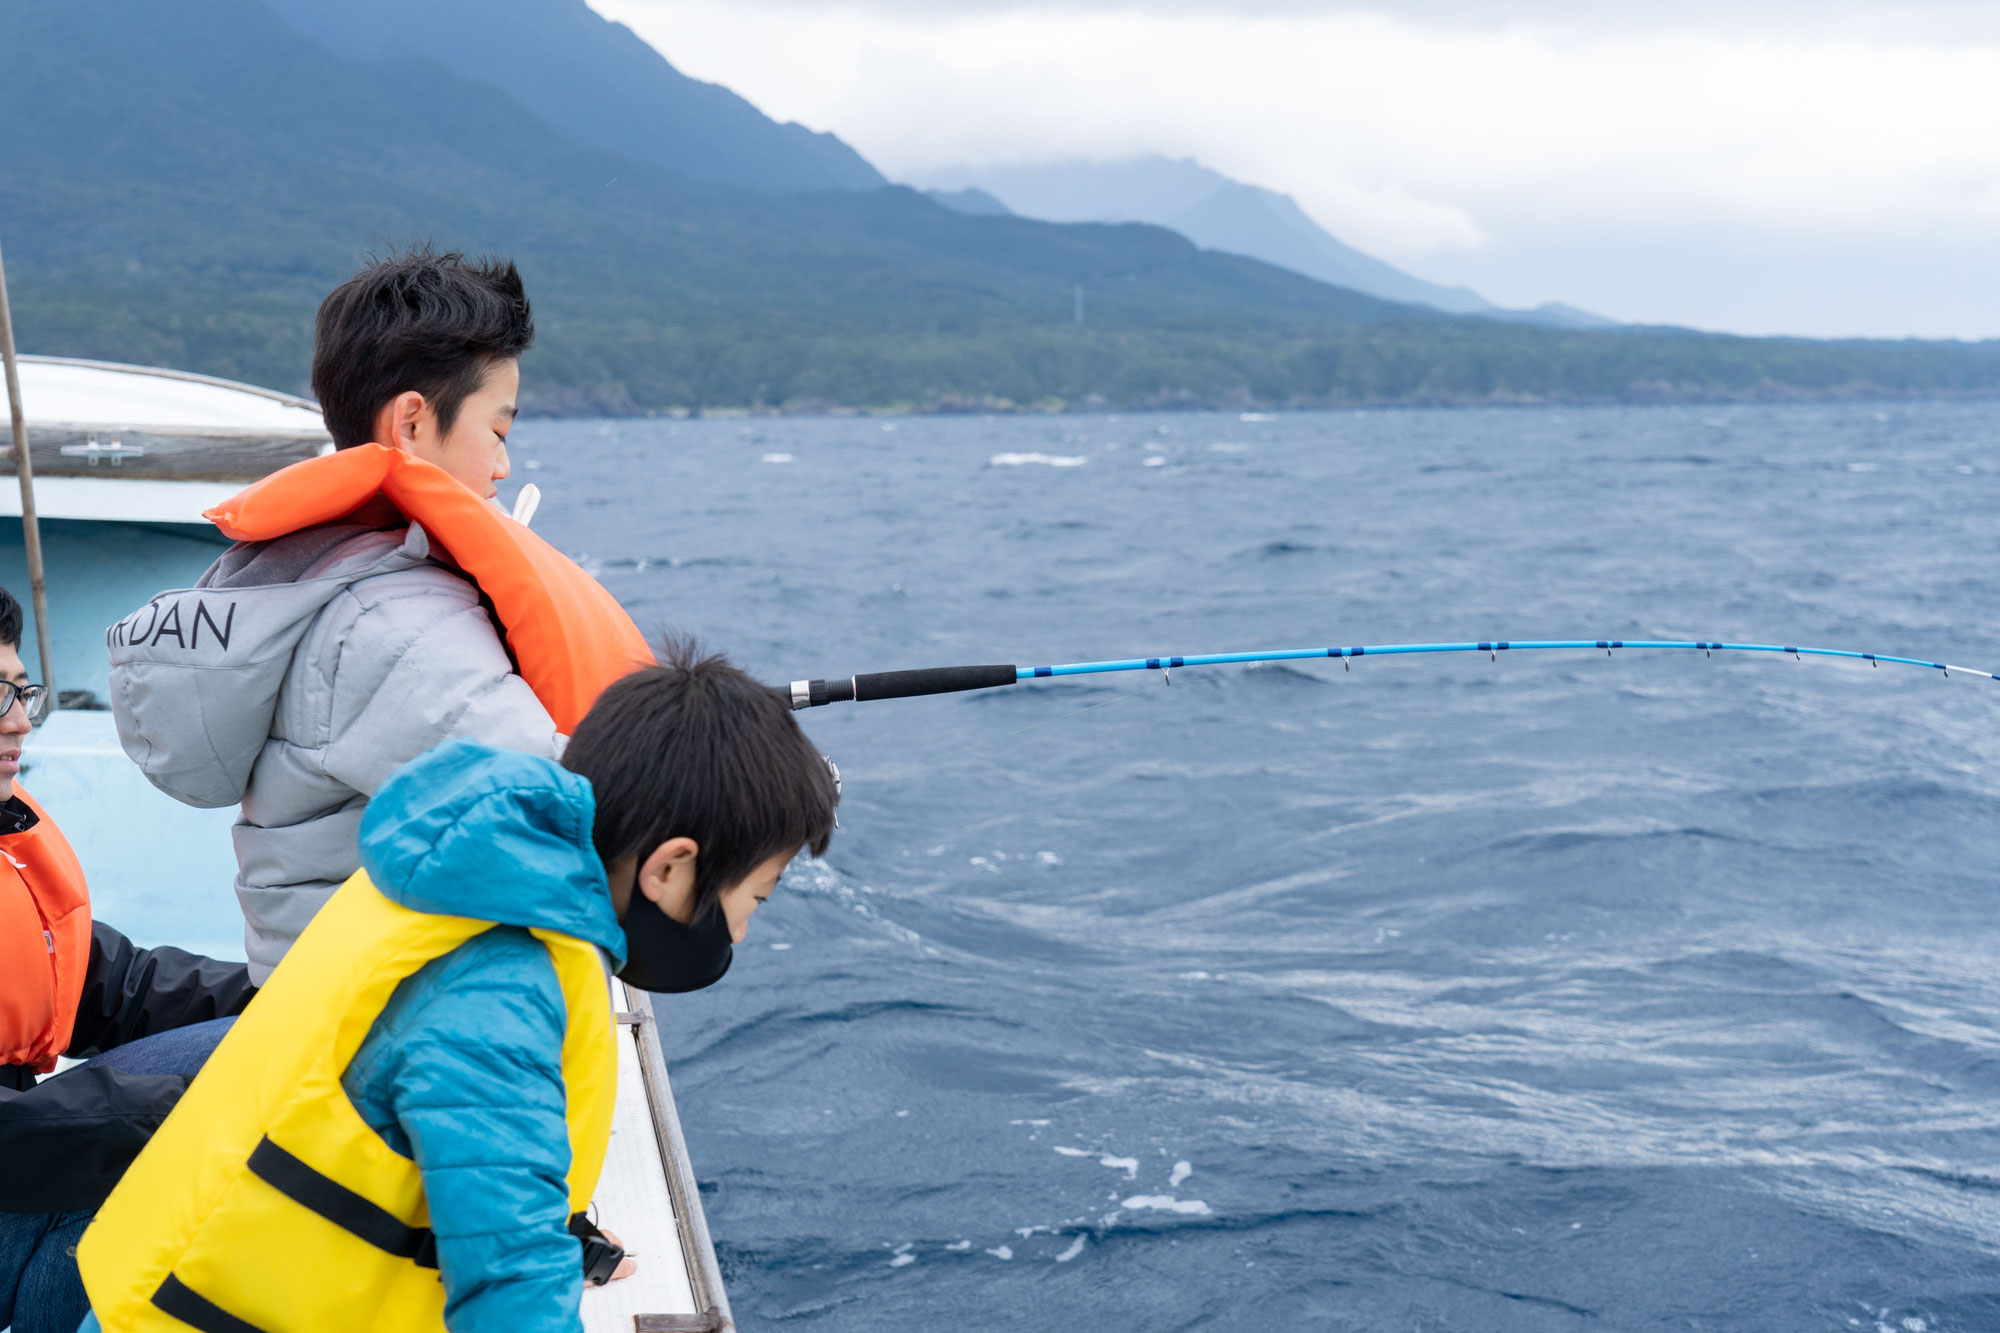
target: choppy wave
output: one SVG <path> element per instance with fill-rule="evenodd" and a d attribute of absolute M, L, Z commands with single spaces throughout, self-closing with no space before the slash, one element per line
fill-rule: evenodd
<path fill-rule="evenodd" d="M 1014 466 L 1041 465 L 1059 468 L 1081 467 L 1090 460 L 1084 455 L 1054 455 L 1036 451 L 1032 452 L 1005 452 L 992 455 L 988 462 L 990 466 Z"/>
<path fill-rule="evenodd" d="M 747 1328 L 1176 1328 L 1978 1333 L 2000 1327 L 2000 968 L 1992 868 L 2000 862 L 2000 693 L 1954 679 L 1761 662 L 1505 655 L 1183 671 L 1061 682 L 798 714 L 848 777 L 830 862 L 795 870 L 761 912 L 723 985 L 660 1002 L 679 1105 L 739 1321 Z M 1997 474 L 1960 472 L 2000 431 L 1993 404 L 1902 404 L 1888 422 L 1849 406 L 898 421 L 770 420 L 749 449 L 722 423 L 682 423 L 666 449 L 626 422 L 615 459 L 582 424 L 522 422 L 550 494 L 537 525 L 565 550 L 590 549 L 641 620 L 697 630 L 769 680 L 958 662 L 1040 662 L 1318 642 L 1428 641 L 1683 624 L 1726 639 L 1820 642 L 1978 662 L 1995 656 Z M 1081 468 L 1056 486 L 1002 486 L 989 467 Z"/>

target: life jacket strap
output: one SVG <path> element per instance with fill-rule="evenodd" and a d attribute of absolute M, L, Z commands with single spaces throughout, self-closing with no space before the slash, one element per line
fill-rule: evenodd
<path fill-rule="evenodd" d="M 436 1238 L 428 1227 L 410 1227 L 368 1199 L 338 1183 L 279 1146 L 266 1135 L 248 1158 L 248 1170 L 295 1202 L 376 1247 L 426 1268 L 438 1268 Z"/>
<path fill-rule="evenodd" d="M 438 1269 L 436 1236 L 430 1228 L 405 1225 L 387 1211 L 302 1161 L 264 1136 L 247 1160 L 250 1171 L 293 1201 L 378 1248 L 428 1269 Z M 606 1283 L 627 1252 L 605 1239 L 583 1211 L 570 1216 L 566 1229 L 580 1240 L 582 1267 L 585 1280 L 596 1286 Z M 259 1333 L 252 1326 L 239 1322 L 215 1327 L 214 1333 Z M 180 1290 L 195 1301 L 203 1300 L 182 1286 Z M 209 1325 L 183 1318 L 208 1333 Z M 234 1319 L 218 1310 L 222 1319 Z M 170 1275 L 168 1283 L 179 1285 Z"/>
<path fill-rule="evenodd" d="M 170 1273 L 151 1297 L 151 1303 L 167 1315 L 204 1333 L 267 1333 L 262 1329 L 231 1314 L 195 1292 Z"/>

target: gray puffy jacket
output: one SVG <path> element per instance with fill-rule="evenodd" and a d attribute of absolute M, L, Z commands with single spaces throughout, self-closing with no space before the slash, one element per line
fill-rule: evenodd
<path fill-rule="evenodd" d="M 432 559 L 422 528 L 387 531 L 326 524 L 272 541 L 231 546 L 192 589 L 165 592 L 109 629 L 111 703 L 123 748 L 157 787 L 187 804 L 210 808 L 242 803 L 234 839 L 250 976 L 261 984 L 330 894 L 360 865 L 356 836 L 367 799 L 396 768 L 448 738 L 462 737 L 554 758 L 563 744 L 550 717 L 513 665 L 473 583 Z"/>

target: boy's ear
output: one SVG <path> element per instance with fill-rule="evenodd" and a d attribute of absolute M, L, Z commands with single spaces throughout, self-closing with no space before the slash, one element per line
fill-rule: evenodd
<path fill-rule="evenodd" d="M 407 448 L 416 442 L 417 425 L 427 404 L 423 394 L 414 390 L 408 390 L 395 396 L 378 411 L 373 438 L 376 442 L 391 448 Z"/>
<path fill-rule="evenodd" d="M 639 864 L 636 879 L 636 890 L 657 905 L 672 919 L 682 924 L 689 924 L 693 919 L 696 897 L 696 866 L 699 848 L 693 839 L 681 835 L 661 843 Z"/>

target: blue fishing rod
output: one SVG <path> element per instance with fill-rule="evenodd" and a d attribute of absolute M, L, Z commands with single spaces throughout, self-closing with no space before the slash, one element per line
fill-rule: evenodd
<path fill-rule="evenodd" d="M 1197 655 L 1176 655 L 1026 667 L 1009 664 L 947 666 L 791 682 L 790 696 L 794 710 L 840 702 L 900 698 L 1007 686 L 1035 679 L 1156 670 L 1169 680 L 1172 669 L 1218 665 L 1337 658 L 1351 671 L 1351 660 L 1365 657 L 1486 651 L 1494 661 L 1499 651 L 1603 650 L 1609 657 L 1619 650 L 1672 650 L 1701 651 L 1711 658 L 1716 652 L 1754 652 L 1837 658 L 1911 666 L 1999 681 L 1995 673 L 1925 659 L 1848 650 L 1789 645 L 1686 641 L 1600 639 L 1596 640 L 1496 641 L 1375 645 L 1267 650 Z"/>

